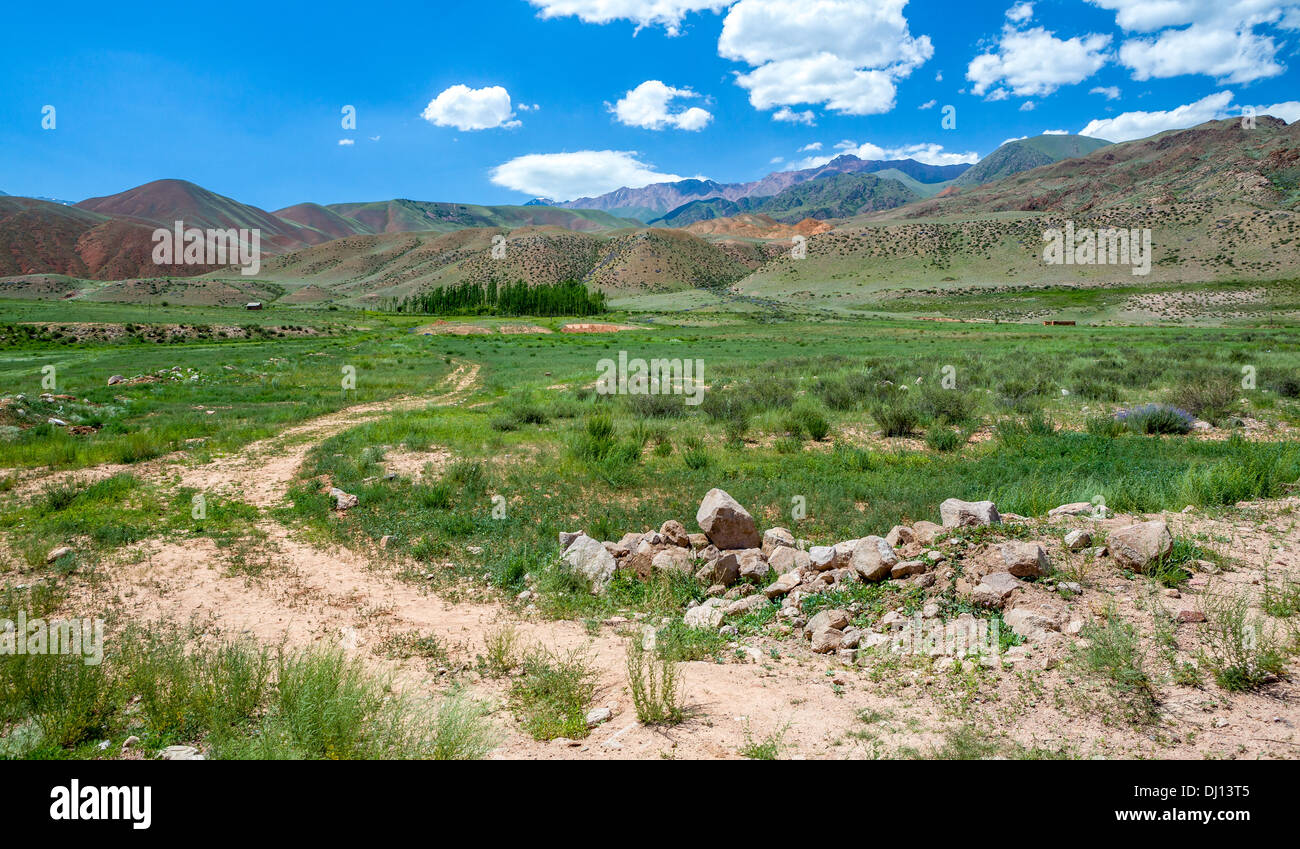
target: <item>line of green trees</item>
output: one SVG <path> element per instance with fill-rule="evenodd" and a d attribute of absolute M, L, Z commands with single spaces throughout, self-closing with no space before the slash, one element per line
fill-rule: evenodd
<path fill-rule="evenodd" d="M 494 281 L 480 284 L 469 282 L 421 292 L 393 302 L 390 306 L 391 311 L 402 313 L 441 315 L 487 314 L 509 316 L 587 316 L 607 311 L 605 295 L 598 291 L 590 291 L 580 282 L 571 280 L 552 284 L 529 285 L 522 281 L 499 285 Z"/>

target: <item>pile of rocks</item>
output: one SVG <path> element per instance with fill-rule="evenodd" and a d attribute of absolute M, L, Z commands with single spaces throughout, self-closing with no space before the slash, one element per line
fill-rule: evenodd
<path fill-rule="evenodd" d="M 1016 539 L 990 544 L 971 544 L 962 530 L 1003 523 L 994 502 L 948 499 L 939 506 L 941 524 L 925 521 L 896 526 L 884 537 L 874 535 L 823 546 L 809 546 L 784 528 L 773 527 L 760 534 L 752 515 L 723 489 L 712 489 L 703 499 L 695 517 L 701 533 L 689 533 L 679 520 L 668 520 L 656 531 L 628 534 L 616 542 L 600 542 L 581 532 L 559 534 L 563 563 L 600 594 L 617 573 L 645 579 L 659 573 L 687 573 L 708 586 L 705 600 L 686 609 L 682 622 L 692 628 L 727 629 L 726 621 L 778 604 L 777 626 L 802 635 L 819 654 L 887 643 L 889 636 L 850 625 L 858 610 L 824 610 L 806 619 L 801 604 L 810 595 L 824 593 L 846 583 L 896 581 L 940 593 L 950 590 L 980 607 L 1001 610 L 1008 627 L 1031 642 L 1052 642 L 1063 634 L 1077 633 L 1082 625 L 1064 601 L 1083 592 L 1079 584 L 1054 578 L 1052 560 L 1041 543 Z M 1173 541 L 1162 519 L 1111 529 L 1108 546 L 1092 549 L 1093 556 L 1109 555 L 1123 568 L 1139 570 L 1171 550 Z M 1088 529 L 1077 529 L 1065 536 L 1068 551 L 1081 551 L 1093 545 Z M 1091 503 L 1059 507 L 1051 516 L 1095 515 Z M 891 630 L 906 626 L 907 617 L 893 610 L 879 624 Z M 940 604 L 930 601 L 922 610 L 925 619 L 939 617 Z"/>

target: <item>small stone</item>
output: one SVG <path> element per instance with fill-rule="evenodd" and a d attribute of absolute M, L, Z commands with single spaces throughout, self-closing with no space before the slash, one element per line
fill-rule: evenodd
<path fill-rule="evenodd" d="M 1000 572 L 985 576 L 979 585 L 972 591 L 972 601 L 978 605 L 995 608 L 1001 608 L 1014 591 L 1021 587 L 1021 583 L 1012 575 L 1006 572 Z"/>
<path fill-rule="evenodd" d="M 802 580 L 801 575 L 797 572 L 791 572 L 780 576 L 771 584 L 765 588 L 764 593 L 768 598 L 774 598 L 785 595 L 798 587 Z"/>
<path fill-rule="evenodd" d="M 796 548 L 795 541 L 792 533 L 788 529 L 776 527 L 764 532 L 762 536 L 762 549 L 764 554 L 770 557 L 774 550 L 781 547 Z"/>
<path fill-rule="evenodd" d="M 722 606 L 726 604 L 722 598 L 712 597 L 687 611 L 683 618 L 683 623 L 688 627 L 715 630 L 722 624 L 723 614 Z"/>
<path fill-rule="evenodd" d="M 192 746 L 178 745 L 167 747 L 161 751 L 159 757 L 165 760 L 205 760 L 204 755 L 196 748 Z"/>
<path fill-rule="evenodd" d="M 73 549 L 67 546 L 60 546 L 50 551 L 46 557 L 46 563 L 53 563 L 62 558 L 72 553 Z"/>
<path fill-rule="evenodd" d="M 336 487 L 330 489 L 329 495 L 335 500 L 335 509 L 341 511 L 345 511 L 354 507 L 360 502 L 356 495 L 350 494 Z"/>
<path fill-rule="evenodd" d="M 660 536 L 664 538 L 665 542 L 669 545 L 685 548 L 690 548 L 690 538 L 684 526 L 678 520 L 669 520 L 664 522 L 659 531 Z"/>
<path fill-rule="evenodd" d="M 1188 624 L 1203 623 L 1207 621 L 1206 615 L 1202 611 L 1194 609 L 1183 609 L 1177 612 L 1176 620 L 1181 624 Z"/>
<path fill-rule="evenodd" d="M 913 524 L 912 528 L 916 541 L 924 545 L 933 545 L 936 541 L 946 530 L 940 525 L 926 521 L 918 521 Z"/>
<path fill-rule="evenodd" d="M 813 632 L 811 640 L 812 651 L 819 654 L 837 651 L 843 646 L 844 633 L 836 628 L 825 628 L 818 631 Z"/>
<path fill-rule="evenodd" d="M 890 575 L 893 568 L 898 562 L 898 558 L 893 549 L 886 540 L 877 536 L 869 536 L 857 541 L 854 547 L 850 564 L 854 572 L 866 582 L 879 581 Z"/>
<path fill-rule="evenodd" d="M 900 579 L 924 573 L 929 569 L 929 563 L 924 560 L 911 560 L 899 562 L 891 568 L 891 577 L 895 579 Z"/>
<path fill-rule="evenodd" d="M 1035 543 L 1020 541 L 1009 541 L 1000 544 L 999 549 L 1008 573 L 1018 577 L 1038 577 L 1050 574 L 1051 566 L 1046 553 L 1041 546 Z"/>
<path fill-rule="evenodd" d="M 588 728 L 593 728 L 607 721 L 612 718 L 612 712 L 610 708 L 606 707 L 597 707 L 589 711 L 586 715 L 586 724 Z"/>
<path fill-rule="evenodd" d="M 1092 536 L 1087 530 L 1077 529 L 1066 534 L 1064 538 L 1064 545 L 1071 551 L 1078 551 L 1090 546 L 1092 542 Z"/>

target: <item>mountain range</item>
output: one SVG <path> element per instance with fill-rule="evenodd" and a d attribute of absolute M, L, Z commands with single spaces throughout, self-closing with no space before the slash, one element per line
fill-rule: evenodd
<path fill-rule="evenodd" d="M 521 206 L 486 206 L 398 199 L 365 203 L 299 204 L 269 212 L 181 180 L 162 180 L 70 206 L 29 198 L 0 196 L 0 296 L 147 300 L 165 295 L 172 302 L 235 302 L 249 294 L 293 304 L 327 300 L 365 304 L 442 284 L 482 280 L 547 282 L 573 278 L 624 296 L 698 289 L 848 308 L 875 291 L 955 285 L 1022 285 L 1064 280 L 1089 282 L 1134 281 L 1129 267 L 1043 267 L 1041 233 L 1068 218 L 1101 226 L 1151 227 L 1158 237 L 1151 280 L 1278 279 L 1300 268 L 1300 126 L 1261 116 L 1254 130 L 1228 119 L 1115 145 L 1096 139 L 1057 135 L 1009 141 L 974 166 L 927 166 L 912 160 L 881 162 L 841 156 L 816 169 L 778 173 L 746 185 L 688 181 L 622 190 L 594 199 L 609 209 L 579 209 L 538 200 Z M 178 220 L 207 229 L 260 228 L 265 259 L 255 282 L 224 268 L 156 266 L 152 261 L 152 232 Z M 665 207 L 684 199 L 645 224 L 614 212 Z M 790 257 L 790 239 L 807 239 L 807 259 Z M 491 248 L 504 236 L 505 259 L 491 259 Z"/>
<path fill-rule="evenodd" d="M 714 199 L 736 201 L 776 196 L 794 186 L 831 175 L 847 173 L 867 173 L 892 170 L 925 184 L 945 183 L 957 178 L 971 166 L 965 164 L 941 166 L 921 163 L 911 159 L 899 160 L 864 160 L 847 153 L 817 167 L 792 171 L 775 172 L 755 182 L 723 184 L 708 180 L 691 179 L 650 185 L 639 188 L 622 188 L 600 196 L 581 198 L 555 205 L 571 209 L 596 209 L 649 222 L 660 218 L 687 204 Z"/>

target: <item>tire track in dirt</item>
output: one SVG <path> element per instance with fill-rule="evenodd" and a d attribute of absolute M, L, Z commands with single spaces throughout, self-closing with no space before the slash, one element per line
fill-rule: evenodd
<path fill-rule="evenodd" d="M 130 473 L 141 479 L 156 482 L 165 480 L 179 469 L 182 485 L 208 492 L 229 490 L 232 483 L 243 483 L 239 476 L 261 471 L 265 474 L 253 474 L 249 493 L 258 507 L 270 506 L 281 495 L 312 445 L 354 426 L 384 414 L 415 409 L 423 405 L 445 405 L 459 402 L 469 395 L 476 384 L 481 367 L 475 363 L 461 362 L 441 382 L 451 387 L 433 396 L 402 396 L 352 406 L 293 425 L 276 435 L 249 444 L 235 454 L 224 456 L 203 464 L 184 466 L 185 452 L 173 452 L 151 460 L 132 464 L 113 463 L 46 474 L 40 469 L 22 471 L 25 479 L 8 493 L 10 499 L 28 498 L 47 486 L 73 482 L 86 485 L 123 473 Z M 271 485 L 283 478 L 287 482 L 282 491 Z"/>

